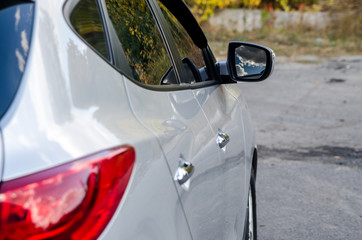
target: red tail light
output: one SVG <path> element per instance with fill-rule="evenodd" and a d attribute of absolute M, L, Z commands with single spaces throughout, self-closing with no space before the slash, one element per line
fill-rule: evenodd
<path fill-rule="evenodd" d="M 123 195 L 129 181 L 135 160 L 135 152 L 133 147 L 127 146 L 123 146 L 106 150 L 78 160 L 50 169 L 17 179 L 1 183 L 0 190 L 0 239 L 95 239 L 101 234 L 113 215 Z"/>

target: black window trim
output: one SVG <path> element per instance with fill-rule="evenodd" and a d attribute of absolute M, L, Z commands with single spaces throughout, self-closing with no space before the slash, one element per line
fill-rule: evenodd
<path fill-rule="evenodd" d="M 108 34 L 103 15 L 101 8 L 101 5 L 99 4 L 99 0 L 94 0 L 96 1 L 102 24 L 104 32 L 105 40 L 106 45 L 108 54 L 108 59 L 104 56 L 96 49 L 85 40 L 83 38 L 79 33 L 75 30 L 70 21 L 70 17 L 73 10 L 77 4 L 77 3 L 81 1 L 82 0 L 66 0 L 63 6 L 63 16 L 66 22 L 72 31 L 91 49 L 99 56 L 103 59 L 105 60 L 112 65 L 114 63 L 114 59 L 112 50 L 110 42 L 109 34 Z"/>
<path fill-rule="evenodd" d="M 148 4 L 156 22 L 158 26 L 158 28 L 163 39 L 164 44 L 167 50 L 176 74 L 176 78 L 178 82 L 179 86 L 183 82 L 180 80 L 186 76 L 186 74 L 183 68 L 183 64 L 177 51 L 170 31 L 167 26 L 167 24 L 164 18 L 163 18 L 161 10 L 155 0 L 145 0 Z"/>
<path fill-rule="evenodd" d="M 191 38 L 196 46 L 200 48 L 205 62 L 206 68 L 207 69 L 211 79 L 204 82 L 212 81 L 215 80 L 216 82 L 221 83 L 220 78 L 217 73 L 216 68 L 216 61 L 214 56 L 207 42 L 206 36 L 204 34 L 201 28 L 192 14 L 188 8 L 182 0 L 169 0 L 178 7 L 169 10 L 175 17 L 184 28 Z M 154 3 L 156 8 L 159 13 L 157 17 L 160 22 L 163 22 L 163 27 L 160 31 L 167 34 L 168 45 L 171 49 L 177 49 L 175 43 L 174 39 L 164 18 L 160 8 L 156 0 L 146 0 Z M 182 74 L 181 77 L 185 77 L 185 73 L 182 72 L 184 68 L 180 58 L 177 51 L 175 50 L 177 54 L 173 54 L 175 59 L 181 63 L 177 67 L 179 72 L 181 72 Z M 160 0 L 164 5 L 167 1 Z M 176 11 L 181 9 L 182 13 Z M 198 39 L 202 39 L 198 42 L 197 41 Z M 166 9 L 168 7 L 165 5 Z"/>
<path fill-rule="evenodd" d="M 102 24 L 104 32 L 106 42 L 108 53 L 110 60 L 111 63 L 115 64 L 115 60 L 114 55 L 113 48 L 111 48 L 111 41 L 110 37 L 109 30 L 106 19 L 102 4 L 99 0 L 96 0 L 98 8 L 98 12 L 99 11 Z"/>
<path fill-rule="evenodd" d="M 118 37 L 114 29 L 113 23 L 111 21 L 106 10 L 106 6 L 104 0 L 97 0 L 99 10 L 106 40 L 107 47 L 110 59 L 107 59 L 102 55 L 92 46 L 79 35 L 70 22 L 70 15 L 75 6 L 80 0 L 67 0 L 63 6 L 63 15 L 68 25 L 73 32 L 88 46 L 98 55 L 103 59 L 114 69 L 129 80 L 139 86 L 148 90 L 165 92 L 174 91 L 179 91 L 192 89 L 198 89 L 220 84 L 216 77 L 207 81 L 190 84 L 180 84 L 180 78 L 176 75 L 179 84 L 171 85 L 153 85 L 141 83 L 133 77 L 130 70 L 126 70 L 129 68 L 128 62 L 121 46 L 120 48 L 115 47 L 119 44 Z M 176 70 L 176 74 L 182 74 L 181 76 L 185 76 L 180 58 L 176 58 L 178 54 L 174 47 L 170 47 L 174 43 L 170 32 L 167 34 L 168 29 L 167 24 L 162 15 L 162 13 L 157 4 L 156 0 L 144 0 L 148 5 L 157 25 L 169 56 L 171 63 Z M 206 67 L 216 68 L 214 59 L 210 61 L 205 61 Z M 120 55 L 123 61 L 117 61 L 116 55 Z M 210 51 L 208 45 L 203 51 Z M 214 62 L 211 66 L 207 66 L 208 62 Z M 175 65 L 179 65 L 180 66 L 175 68 Z M 153 5 L 149 3 L 153 1 Z M 158 7 L 159 12 L 156 10 Z M 213 56 L 210 52 L 209 55 Z M 163 20 L 164 24 L 161 24 Z"/>
<path fill-rule="evenodd" d="M 116 69 L 126 76 L 133 76 L 132 73 L 131 67 L 130 67 L 125 54 L 121 45 L 119 44 L 120 42 L 112 22 L 109 16 L 106 5 L 105 0 L 96 0 L 99 2 L 101 9 L 101 13 L 104 23 L 105 21 L 105 26 L 107 29 L 107 35 L 108 33 L 110 39 L 109 46 L 113 55 L 114 59 L 113 65 L 116 66 Z"/>

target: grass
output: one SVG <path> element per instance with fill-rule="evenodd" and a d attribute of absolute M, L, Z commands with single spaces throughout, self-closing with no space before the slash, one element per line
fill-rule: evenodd
<path fill-rule="evenodd" d="M 251 42 L 267 46 L 274 50 L 277 56 L 296 57 L 298 56 L 309 55 L 321 57 L 333 57 L 345 55 L 362 55 L 362 35 L 359 33 L 344 32 L 343 26 L 349 26 L 350 23 L 343 22 L 327 28 L 326 29 L 318 30 L 302 26 L 296 26 L 279 29 L 272 27 L 265 26 L 258 30 L 240 33 L 235 31 L 231 32 L 226 32 L 220 29 L 216 29 L 207 25 L 202 27 L 209 40 L 209 44 L 218 58 L 222 59 L 226 57 L 227 47 L 229 41 L 240 41 Z"/>

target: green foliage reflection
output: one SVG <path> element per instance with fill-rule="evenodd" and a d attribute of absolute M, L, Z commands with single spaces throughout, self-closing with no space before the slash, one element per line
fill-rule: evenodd
<path fill-rule="evenodd" d="M 130 1 L 126 0 L 106 0 L 107 8 L 112 22 L 116 30 L 118 37 L 126 55 L 126 57 L 133 71 L 134 78 L 135 78 L 143 83 L 157 85 L 162 77 L 171 65 L 171 64 L 166 51 L 155 21 L 145 1 L 141 0 Z"/>

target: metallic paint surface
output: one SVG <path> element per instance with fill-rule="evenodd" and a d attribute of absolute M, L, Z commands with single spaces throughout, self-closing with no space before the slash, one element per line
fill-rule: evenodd
<path fill-rule="evenodd" d="M 229 143 L 223 148 L 218 150 L 222 160 L 223 175 L 225 183 L 225 186 L 222 190 L 227 205 L 224 208 L 223 216 L 225 223 L 225 235 L 223 239 L 231 239 L 235 236 L 242 237 L 244 225 L 246 208 L 247 204 L 248 182 L 245 170 L 246 163 L 245 152 L 245 144 L 241 106 L 231 93 L 226 88 L 234 88 L 234 84 L 225 85 L 213 86 L 194 91 L 196 98 L 201 99 L 200 104 L 212 127 L 215 140 L 217 137 L 219 129 L 229 135 L 230 139 Z M 196 97 L 204 94 L 207 97 Z"/>
<path fill-rule="evenodd" d="M 228 239 L 242 236 L 247 194 L 245 187 L 245 180 L 250 178 L 251 159 L 254 146 L 254 138 L 249 116 L 239 88 L 241 84 L 209 87 L 193 90 L 186 90 L 170 92 L 161 92 L 144 89 L 123 76 L 78 37 L 68 25 L 62 13 L 64 1 L 36 0 L 34 26 L 28 61 L 18 93 L 12 105 L 0 123 L 2 138 L 0 145 L 0 155 L 2 162 L 2 181 L 9 180 L 56 166 L 100 150 L 128 143 L 136 148 L 136 162 L 130 182 L 115 215 L 100 238 L 105 239 L 125 238 L 132 239 Z M 178 165 L 178 161 L 180 154 L 195 167 L 193 176 L 182 186 L 172 180 Z M 222 150 L 216 143 L 218 127 L 230 135 L 230 143 Z"/>
<path fill-rule="evenodd" d="M 64 163 L 100 150 L 128 143 L 136 148 L 136 164 L 130 181 L 117 212 L 101 236 L 101 239 L 112 239 L 123 237 L 130 239 L 191 239 L 190 232 L 176 191 L 157 139 L 137 121 L 130 109 L 121 74 L 108 64 L 76 35 L 65 22 L 62 11 L 64 1 L 37 0 L 36 4 L 33 37 L 27 65 L 22 83 L 14 103 L 0 123 L 3 136 L 4 167 L 2 181 L 13 179 Z"/>
<path fill-rule="evenodd" d="M 157 92 L 143 89 L 126 79 L 127 90 L 133 110 L 140 121 L 158 137 L 172 174 L 177 170 L 179 156 L 182 155 L 186 161 L 190 161 L 195 166 L 195 172 L 186 186 L 176 185 L 194 239 L 228 239 L 234 236 L 242 236 L 245 217 L 244 217 L 247 201 L 247 188 L 245 181 L 245 158 L 243 126 L 240 107 L 236 99 L 220 86 L 215 86 L 193 91 L 189 90 L 173 92 Z M 216 143 L 218 125 L 231 133 L 231 141 L 223 151 Z M 234 209 L 241 209 L 239 212 Z"/>
<path fill-rule="evenodd" d="M 250 179 L 251 175 L 251 170 L 253 158 L 254 151 L 256 148 L 255 132 L 250 114 L 248 110 L 248 107 L 246 102 L 242 93 L 242 88 L 243 84 L 242 82 L 234 85 L 225 85 L 225 87 L 230 94 L 235 97 L 235 98 L 238 102 L 241 109 L 242 115 L 242 119 L 244 127 L 245 141 L 245 153 L 246 161 L 245 171 L 247 182 L 247 184 Z"/>

